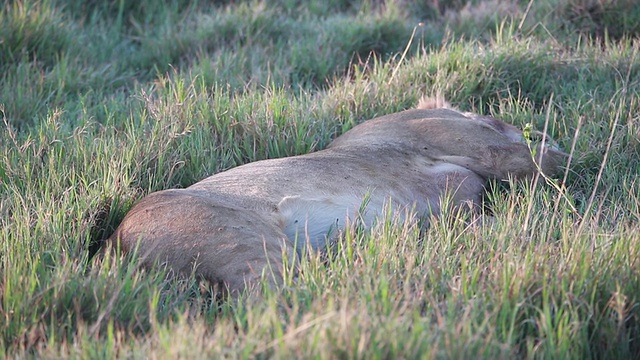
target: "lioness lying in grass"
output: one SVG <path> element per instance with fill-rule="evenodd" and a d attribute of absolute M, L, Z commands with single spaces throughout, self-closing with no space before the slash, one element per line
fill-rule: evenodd
<path fill-rule="evenodd" d="M 440 99 L 424 99 L 416 109 L 388 115 L 364 122 L 337 138 L 327 149 L 306 155 L 253 162 L 209 177 L 185 189 L 166 190 L 150 194 L 133 207 L 110 239 L 118 242 L 125 251 L 136 249 L 144 264 L 164 263 L 179 274 L 195 274 L 214 283 L 223 283 L 232 292 L 244 290 L 247 285 L 255 284 L 265 270 L 271 272 L 274 284 L 282 280 L 283 255 L 290 265 L 308 249 L 321 249 L 345 227 L 346 219 L 356 217 L 368 228 L 385 209 L 399 211 L 408 208 L 425 215 L 437 215 L 440 210 L 440 199 L 447 195 L 455 205 L 479 204 L 487 180 L 527 177 L 541 169 L 546 175 L 557 173 L 567 154 L 551 147 L 538 146 L 533 155 L 518 129 L 497 119 L 456 111 Z"/>

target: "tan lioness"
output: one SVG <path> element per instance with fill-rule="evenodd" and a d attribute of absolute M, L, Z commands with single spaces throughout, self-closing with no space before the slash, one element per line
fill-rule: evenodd
<path fill-rule="evenodd" d="M 564 163 L 566 154 L 553 147 L 539 146 L 532 152 L 517 128 L 494 118 L 456 111 L 440 99 L 426 99 L 415 109 L 383 116 L 360 124 L 336 139 L 327 149 L 304 155 L 249 163 L 209 177 L 187 188 L 161 191 L 148 195 L 132 208 L 110 240 L 119 242 L 124 251 L 136 250 L 145 265 L 163 263 L 178 273 L 191 273 L 215 283 L 223 283 L 233 293 L 255 283 L 268 270 L 275 284 L 282 280 L 283 255 L 291 264 L 308 249 L 321 249 L 344 228 L 346 219 L 357 215 L 366 228 L 388 207 L 398 211 L 409 208 L 423 215 L 437 215 L 440 210 L 440 199 L 447 195 L 454 204 L 479 204 L 487 180 L 527 177 L 540 170 L 549 175 L 556 173 Z"/>

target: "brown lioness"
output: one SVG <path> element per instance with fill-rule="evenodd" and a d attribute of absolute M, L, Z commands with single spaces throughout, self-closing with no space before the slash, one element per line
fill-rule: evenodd
<path fill-rule="evenodd" d="M 487 180 L 527 177 L 540 170 L 549 175 L 556 173 L 564 163 L 566 154 L 555 148 L 538 145 L 533 153 L 517 128 L 494 118 L 456 111 L 441 99 L 425 99 L 417 108 L 376 118 L 358 125 L 333 141 L 327 149 L 305 155 L 254 162 L 209 177 L 187 188 L 161 191 L 147 195 L 132 208 L 110 239 L 118 242 L 125 251 L 137 249 L 144 265 L 163 263 L 177 273 L 188 274 L 194 271 L 196 275 L 215 283 L 223 283 L 233 293 L 257 282 L 265 269 L 274 275 L 270 277 L 277 285 L 282 279 L 283 255 L 291 265 L 308 248 L 323 249 L 329 240 L 342 230 L 348 217 L 356 215 L 367 228 L 389 207 L 397 211 L 408 208 L 422 215 L 437 215 L 440 210 L 440 199 L 447 195 L 454 204 L 479 204 Z"/>

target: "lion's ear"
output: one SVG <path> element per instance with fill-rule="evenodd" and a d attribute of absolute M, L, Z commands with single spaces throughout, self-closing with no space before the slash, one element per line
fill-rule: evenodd
<path fill-rule="evenodd" d="M 525 144 L 519 143 L 506 143 L 508 144 L 490 145 L 487 147 L 489 151 L 490 156 L 494 159 L 501 159 L 507 157 L 520 157 L 531 158 L 531 153 L 529 149 Z"/>
<path fill-rule="evenodd" d="M 531 150 L 525 144 L 519 143 L 512 143 L 510 144 L 492 145 L 488 147 L 492 165 L 493 165 L 494 177 L 499 178 L 504 180 L 511 176 L 518 178 L 530 176 L 537 172 L 537 167 L 533 160 Z"/>
<path fill-rule="evenodd" d="M 537 145 L 531 148 L 524 144 L 514 143 L 512 144 L 489 146 L 490 152 L 496 167 L 497 172 L 501 173 L 503 178 L 510 176 L 519 178 L 531 176 L 540 171 L 547 175 L 552 176 L 561 172 L 569 155 L 561 151 Z"/>
<path fill-rule="evenodd" d="M 486 179 L 501 177 L 497 172 L 495 163 L 492 160 L 485 156 L 474 156 L 446 155 L 437 157 L 438 160 L 447 163 L 453 164 L 465 168 Z"/>
<path fill-rule="evenodd" d="M 526 145 L 517 143 L 504 143 L 506 144 L 490 145 L 476 148 L 476 152 L 470 153 L 463 155 L 441 155 L 436 157 L 438 160 L 460 166 L 470 170 L 482 177 L 488 179 L 506 179 L 510 176 L 521 177 L 533 174 L 536 170 L 531 154 Z"/>

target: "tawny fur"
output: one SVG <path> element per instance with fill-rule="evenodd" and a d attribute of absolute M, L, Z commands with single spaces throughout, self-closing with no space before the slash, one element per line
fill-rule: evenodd
<path fill-rule="evenodd" d="M 453 109 L 450 103 L 446 101 L 444 97 L 440 95 L 437 95 L 429 97 L 425 96 L 421 98 L 416 108 L 425 110 L 442 108 L 449 109 Z"/>
<path fill-rule="evenodd" d="M 222 283 L 231 291 L 236 293 L 256 283 L 264 272 L 274 285 L 282 282 L 283 262 L 293 265 L 308 248 L 322 249 L 344 229 L 348 218 L 358 218 L 367 228 L 389 207 L 400 214 L 405 209 L 412 209 L 420 215 L 437 215 L 440 210 L 440 199 L 447 195 L 455 204 L 478 204 L 487 181 L 491 179 L 521 178 L 533 175 L 540 169 L 549 176 L 559 172 L 567 154 L 552 148 L 536 149 L 536 164 L 518 129 L 497 119 L 454 110 L 442 97 L 421 99 L 418 108 L 384 116 L 364 122 L 334 140 L 327 149 L 305 155 L 254 162 L 209 177 L 187 188 L 161 191 L 148 195 L 132 208 L 110 239 L 127 251 L 136 250 L 144 265 L 165 264 L 177 273 L 197 275 L 214 283 Z"/>

